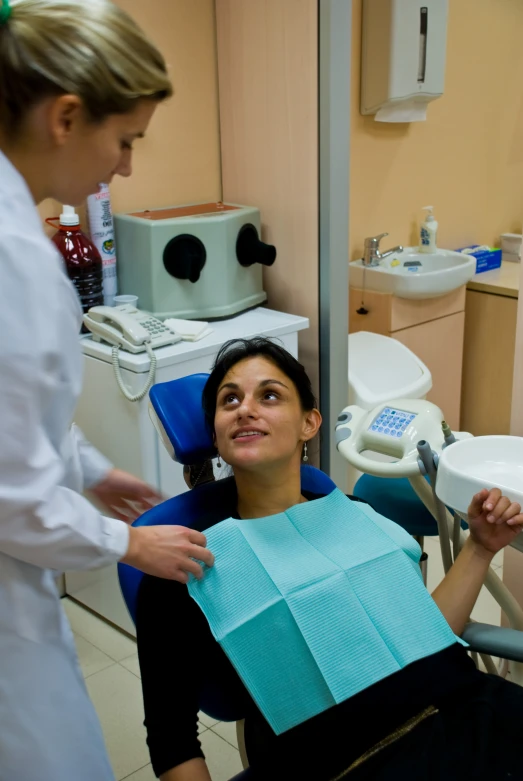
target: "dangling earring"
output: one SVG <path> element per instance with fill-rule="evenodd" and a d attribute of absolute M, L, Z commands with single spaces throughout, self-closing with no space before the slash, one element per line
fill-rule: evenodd
<path fill-rule="evenodd" d="M 305 464 L 308 460 L 308 449 L 307 442 L 305 442 L 304 445 L 303 451 L 303 455 L 302 459 Z"/>
<path fill-rule="evenodd" d="M 219 470 L 222 466 L 221 458 L 219 453 L 218 451 L 217 458 L 217 468 L 219 468 Z"/>

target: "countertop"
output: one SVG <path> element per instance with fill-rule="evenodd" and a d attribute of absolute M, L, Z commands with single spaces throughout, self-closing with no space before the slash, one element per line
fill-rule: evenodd
<path fill-rule="evenodd" d="M 309 328 L 309 319 L 268 309 L 264 307 L 259 307 L 228 319 L 210 322 L 212 333 L 197 342 L 182 342 L 155 349 L 158 368 L 195 359 L 207 355 L 215 355 L 220 346 L 228 340 L 240 337 L 248 338 L 261 334 L 270 337 L 277 337 Z M 120 366 L 136 373 L 143 373 L 149 371 L 150 361 L 146 352 L 133 354 L 120 349 Z M 93 341 L 89 334 L 87 338 L 81 338 L 81 346 L 84 354 L 108 363 L 112 362 L 112 348 L 106 343 Z"/>
<path fill-rule="evenodd" d="M 521 264 L 516 262 L 503 261 L 500 268 L 476 274 L 467 285 L 467 289 L 515 298 L 519 297 L 519 289 L 521 270 Z"/>

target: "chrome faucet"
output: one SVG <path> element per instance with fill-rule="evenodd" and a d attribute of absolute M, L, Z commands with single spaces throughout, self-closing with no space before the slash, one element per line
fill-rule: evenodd
<path fill-rule="evenodd" d="M 400 245 L 389 250 L 383 253 L 379 252 L 379 244 L 382 238 L 388 236 L 388 232 L 374 237 L 366 238 L 364 244 L 364 256 L 362 259 L 363 265 L 369 267 L 377 266 L 381 260 L 389 256 L 394 253 L 398 253 L 403 252 L 403 246 Z"/>

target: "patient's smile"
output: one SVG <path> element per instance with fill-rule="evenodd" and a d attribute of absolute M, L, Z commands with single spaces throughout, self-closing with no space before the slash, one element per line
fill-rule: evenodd
<path fill-rule="evenodd" d="M 266 436 L 266 433 L 261 431 L 252 429 L 252 430 L 242 430 L 236 433 L 232 438 L 236 440 L 241 439 L 250 441 L 255 440 L 261 439 L 262 437 Z"/>

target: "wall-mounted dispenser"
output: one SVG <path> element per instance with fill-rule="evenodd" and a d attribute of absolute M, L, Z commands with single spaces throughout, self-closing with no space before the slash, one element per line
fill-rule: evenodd
<path fill-rule="evenodd" d="M 427 104 L 443 94 L 445 69 L 448 8 L 448 0 L 363 0 L 362 37 L 361 113 L 365 115 L 374 114 L 377 121 L 394 122 L 420 121 L 425 119 Z"/>

